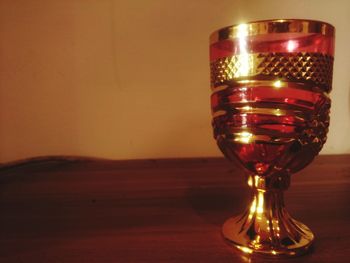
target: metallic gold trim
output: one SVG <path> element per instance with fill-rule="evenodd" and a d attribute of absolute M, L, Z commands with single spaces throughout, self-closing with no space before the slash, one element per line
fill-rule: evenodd
<path fill-rule="evenodd" d="M 248 106 L 242 106 L 244 107 L 235 108 L 238 110 L 242 113 L 245 114 L 260 114 L 277 116 L 281 116 L 292 115 L 294 116 L 295 112 L 290 110 L 285 110 L 277 108 L 259 108 Z"/>
<path fill-rule="evenodd" d="M 293 82 L 281 80 L 258 80 L 251 79 L 247 80 L 234 80 L 228 85 L 222 85 L 215 87 L 211 87 L 212 91 L 212 94 L 219 93 L 220 91 L 227 90 L 225 91 L 234 90 L 245 91 L 249 88 L 263 87 L 266 88 L 289 88 L 293 89 L 306 90 L 311 92 L 315 92 L 321 94 L 327 98 L 331 98 L 330 97 L 329 93 L 328 93 L 314 85 L 309 84 L 304 82 Z M 244 103 L 246 102 L 241 102 Z"/>
<path fill-rule="evenodd" d="M 268 108 L 254 107 L 247 105 L 245 106 L 239 107 L 235 107 L 235 110 L 237 110 L 242 114 L 261 114 L 265 115 L 282 116 L 295 116 L 296 112 L 292 110 L 288 110 L 277 108 Z M 227 112 L 224 110 L 219 110 L 215 112 L 213 112 L 212 117 L 214 118 L 225 115 Z"/>
<path fill-rule="evenodd" d="M 256 21 L 245 23 L 237 24 L 225 27 L 213 32 L 210 36 L 210 44 L 220 41 L 229 39 L 233 39 L 237 38 L 241 36 L 242 28 L 246 29 L 246 36 L 250 36 L 267 34 L 276 33 L 312 33 L 321 34 L 327 36 L 333 36 L 335 31 L 335 27 L 328 23 L 320 21 L 299 19 L 277 19 L 275 20 L 270 20 Z"/>
<path fill-rule="evenodd" d="M 297 120 L 304 122 L 308 119 L 307 116 L 312 113 L 313 109 L 306 108 L 302 106 L 291 105 L 287 104 L 271 102 L 231 102 L 233 103 L 221 104 L 214 108 L 216 109 L 212 109 L 212 116 L 213 118 L 224 115 L 224 113 L 229 116 L 249 114 L 260 114 L 278 116 L 293 116 Z M 251 108 L 250 112 L 246 111 Z M 283 112 L 285 115 L 280 114 Z M 262 109 L 261 111 L 258 109 Z"/>
<path fill-rule="evenodd" d="M 292 141 L 296 139 L 287 135 L 278 137 L 260 134 L 254 134 L 253 131 L 245 130 L 243 130 L 238 132 L 234 132 L 228 135 L 229 134 L 221 134 L 217 135 L 219 136 L 227 141 L 231 141 L 235 143 L 246 144 L 252 143 L 258 141 L 262 142 L 277 143 L 284 143 Z"/>
<path fill-rule="evenodd" d="M 300 52 L 298 53 L 259 53 L 235 55 L 230 57 L 219 58 L 211 63 L 211 84 L 213 88 L 218 85 L 222 85 L 227 81 L 231 80 L 244 81 L 248 81 L 258 78 L 274 78 L 277 82 L 273 85 L 277 88 L 285 84 L 281 81 L 285 80 L 298 82 L 303 81 L 310 82 L 320 86 L 326 93 L 331 91 L 333 67 L 333 57 L 331 56 L 319 53 Z"/>
<path fill-rule="evenodd" d="M 250 205 L 246 211 L 238 216 L 231 218 L 225 222 L 222 231 L 223 236 L 229 244 L 247 254 L 252 254 L 256 253 L 266 255 L 274 256 L 281 255 L 292 256 L 304 254 L 309 248 L 314 240 L 314 235 L 308 227 L 292 218 L 285 209 L 283 193 L 290 185 L 290 174 L 282 173 L 273 177 L 268 177 L 256 175 L 252 175 L 248 177 L 248 184 L 252 189 L 253 194 Z"/>
<path fill-rule="evenodd" d="M 233 141 L 238 143 L 247 144 L 251 143 L 255 141 L 267 141 L 267 142 L 271 141 L 271 137 L 266 135 L 255 135 L 251 133 L 247 132 L 243 132 L 239 133 L 235 133 L 234 136 Z"/>

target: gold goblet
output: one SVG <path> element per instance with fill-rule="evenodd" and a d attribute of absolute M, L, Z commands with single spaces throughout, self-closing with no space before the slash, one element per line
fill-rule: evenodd
<path fill-rule="evenodd" d="M 259 253 L 271 255 L 297 255 L 306 252 L 314 240 L 314 236 L 308 227 L 292 218 L 284 206 L 283 193 L 289 186 L 291 174 L 300 170 L 310 163 L 319 152 L 325 142 L 329 124 L 330 99 L 328 95 L 331 90 L 334 47 L 334 27 L 327 23 L 317 21 L 292 19 L 258 21 L 226 27 L 214 32 L 210 37 L 211 94 L 214 136 L 220 149 L 229 160 L 238 161 L 249 172 L 248 183 L 252 190 L 252 201 L 246 211 L 240 215 L 227 220 L 223 226 L 223 236 L 232 245 L 246 253 Z"/>

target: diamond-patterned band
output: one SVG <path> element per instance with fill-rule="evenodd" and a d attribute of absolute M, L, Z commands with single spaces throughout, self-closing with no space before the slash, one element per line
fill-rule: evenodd
<path fill-rule="evenodd" d="M 220 85 L 225 82 L 231 80 L 236 80 L 245 79 L 253 77 L 270 77 L 282 79 L 286 79 L 290 81 L 306 82 L 310 82 L 317 85 L 326 92 L 330 92 L 332 85 L 332 79 L 333 57 L 331 56 L 319 53 L 314 53 L 301 52 L 297 53 L 266 53 L 244 54 L 237 55 L 230 57 L 219 58 L 211 63 L 211 82 L 213 87 Z"/>

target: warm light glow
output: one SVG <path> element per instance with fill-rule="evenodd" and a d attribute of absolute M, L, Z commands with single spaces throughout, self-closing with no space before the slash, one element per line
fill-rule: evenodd
<path fill-rule="evenodd" d="M 256 198 L 254 195 L 254 198 L 250 208 L 250 215 L 254 214 L 256 210 Z"/>
<path fill-rule="evenodd" d="M 274 82 L 273 85 L 275 88 L 281 88 L 282 86 L 282 81 L 280 80 L 278 80 Z"/>
<path fill-rule="evenodd" d="M 238 34 L 237 32 L 239 47 L 239 54 L 237 57 L 238 60 L 236 64 L 238 65 L 238 69 L 234 76 L 235 77 L 237 77 L 248 76 L 250 68 L 249 57 L 247 46 L 248 26 L 247 24 L 240 24 L 238 27 Z"/>
<path fill-rule="evenodd" d="M 239 133 L 235 134 L 238 136 L 233 140 L 243 143 L 250 143 L 252 139 L 253 135 L 252 133 L 244 131 L 244 132 Z"/>
<path fill-rule="evenodd" d="M 253 245 L 254 249 L 259 249 L 262 245 L 260 242 L 260 235 L 255 236 L 257 237 L 250 243 Z"/>
<path fill-rule="evenodd" d="M 254 80 L 241 80 L 237 82 L 241 84 L 246 84 L 254 82 Z"/>
<path fill-rule="evenodd" d="M 277 108 L 276 110 L 275 108 L 275 115 L 277 116 L 281 116 L 282 114 L 281 110 Z"/>
<path fill-rule="evenodd" d="M 262 214 L 264 211 L 264 193 L 262 191 L 258 191 L 258 201 L 257 208 L 256 210 L 258 214 Z"/>
<path fill-rule="evenodd" d="M 245 253 L 247 253 L 251 254 L 253 251 L 253 250 L 247 247 L 239 246 L 236 247 Z"/>
<path fill-rule="evenodd" d="M 293 52 L 297 47 L 298 46 L 296 41 L 292 40 L 289 40 L 287 43 L 287 48 L 288 52 Z"/>
<path fill-rule="evenodd" d="M 253 185 L 253 181 L 251 176 L 249 176 L 248 180 L 248 184 L 251 188 Z"/>
<path fill-rule="evenodd" d="M 255 186 L 258 186 L 259 184 L 259 176 L 254 176 L 254 180 Z"/>

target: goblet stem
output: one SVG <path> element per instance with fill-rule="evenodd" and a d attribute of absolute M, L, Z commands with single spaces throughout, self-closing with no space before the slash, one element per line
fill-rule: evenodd
<path fill-rule="evenodd" d="M 252 200 L 247 210 L 242 214 L 226 221 L 223 227 L 223 237 L 230 243 L 237 248 L 246 253 L 259 253 L 273 255 L 287 255 L 291 256 L 305 253 L 312 243 L 314 238 L 313 234 L 309 228 L 303 224 L 293 219 L 285 209 L 283 194 L 284 190 L 288 189 L 290 178 L 289 174 L 280 174 L 265 177 L 257 175 L 248 177 L 248 184 L 252 189 Z"/>

